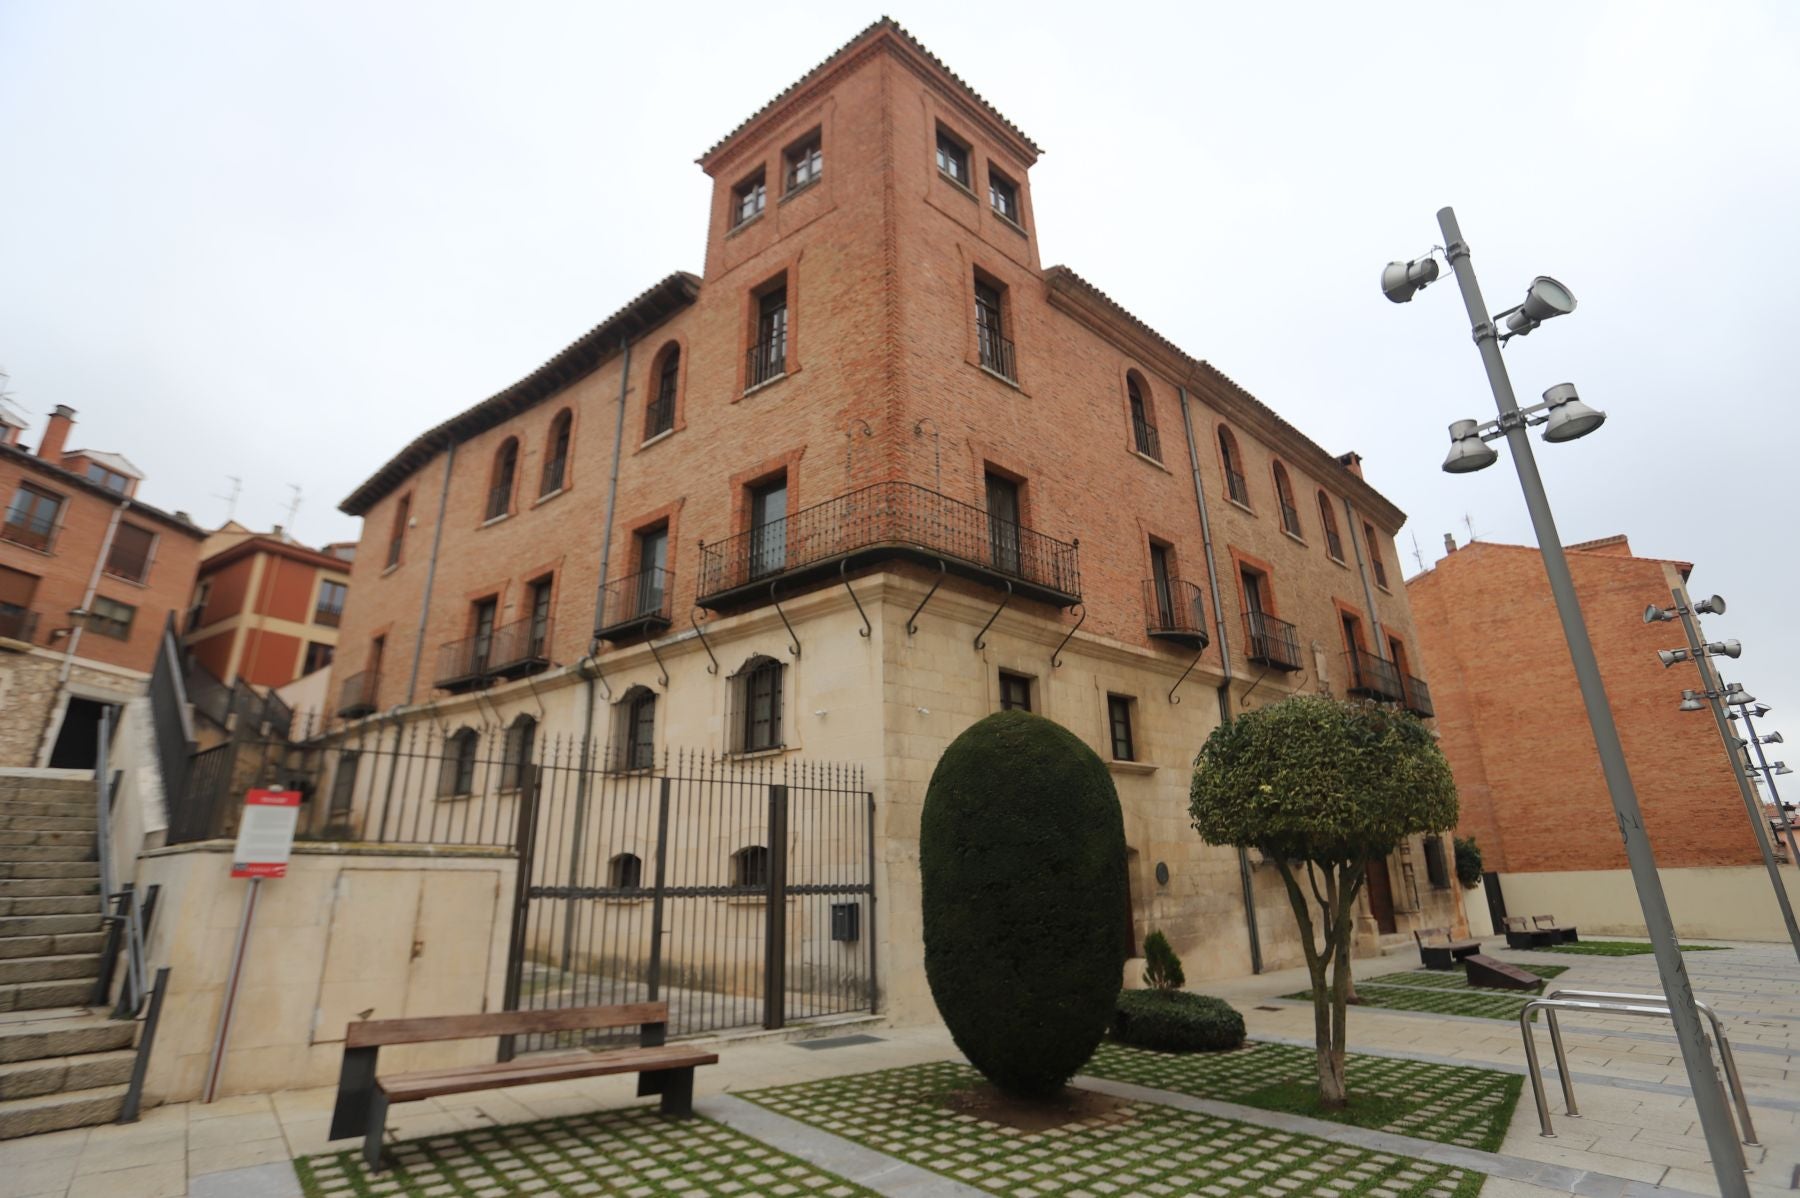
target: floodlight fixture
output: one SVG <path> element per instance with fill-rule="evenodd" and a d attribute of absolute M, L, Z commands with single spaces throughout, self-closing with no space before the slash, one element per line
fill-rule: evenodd
<path fill-rule="evenodd" d="M 1666 622 L 1676 618 L 1675 613 L 1652 604 L 1647 606 L 1643 614 L 1643 622 L 1647 624 L 1658 622 Z"/>
<path fill-rule="evenodd" d="M 1735 638 L 1722 641 L 1708 642 L 1705 647 L 1706 654 L 1710 656 L 1723 656 L 1735 659 L 1740 658 L 1742 649 L 1741 642 Z"/>
<path fill-rule="evenodd" d="M 1552 443 L 1562 443 L 1578 439 L 1599 428 L 1606 418 L 1604 412 L 1591 408 L 1580 400 L 1573 383 L 1562 383 L 1545 390 L 1543 397 L 1548 407 L 1547 420 L 1543 435 L 1545 440 Z"/>
<path fill-rule="evenodd" d="M 1414 295 L 1439 277 L 1439 267 L 1436 259 L 1428 255 L 1420 259 L 1390 262 L 1382 271 L 1382 290 L 1390 301 L 1396 303 L 1410 302 Z"/>
<path fill-rule="evenodd" d="M 1776 731 L 1757 737 L 1757 739 L 1760 743 L 1769 744 L 1777 744 L 1784 743 L 1782 732 Z"/>
<path fill-rule="evenodd" d="M 1478 422 L 1471 419 L 1457 420 L 1448 427 L 1452 445 L 1441 467 L 1445 472 L 1455 474 L 1472 473 L 1492 465 L 1498 458 L 1498 452 L 1483 441 L 1480 435 Z"/>
<path fill-rule="evenodd" d="M 1771 772 L 1777 775 L 1787 775 L 1794 772 L 1784 761 L 1776 761 L 1770 766 Z"/>
<path fill-rule="evenodd" d="M 1722 596 L 1714 595 L 1708 598 L 1694 602 L 1694 610 L 1700 614 L 1723 615 L 1726 610 L 1726 603 Z"/>
<path fill-rule="evenodd" d="M 1690 689 L 1684 690 L 1678 710 L 1685 711 L 1698 711 L 1703 709 L 1704 704 L 1699 692 Z"/>
<path fill-rule="evenodd" d="M 1755 703 L 1754 696 L 1745 691 L 1741 683 L 1728 683 L 1722 698 L 1727 705 L 1745 706 Z"/>
<path fill-rule="evenodd" d="M 1665 669 L 1689 659 L 1689 650 L 1684 648 L 1675 649 L 1658 651 L 1658 657 Z"/>
<path fill-rule="evenodd" d="M 1575 309 L 1577 301 L 1568 288 L 1549 276 L 1537 276 L 1529 287 L 1525 301 L 1507 316 L 1507 326 L 1512 335 L 1525 335 L 1536 329 L 1542 322 L 1571 312 Z"/>

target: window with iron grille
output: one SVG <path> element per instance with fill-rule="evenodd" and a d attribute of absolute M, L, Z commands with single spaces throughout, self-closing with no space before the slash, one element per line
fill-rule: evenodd
<path fill-rule="evenodd" d="M 390 533 L 386 565 L 391 568 L 399 563 L 408 522 L 410 518 L 410 495 L 405 495 L 398 500 Z"/>
<path fill-rule="evenodd" d="M 553 420 L 548 439 L 548 446 L 541 477 L 540 498 L 560 491 L 564 487 L 572 433 L 572 412 L 565 408 Z"/>
<path fill-rule="evenodd" d="M 620 890 L 634 890 L 642 887 L 643 861 L 638 855 L 630 853 L 621 853 L 613 856 L 608 863 L 608 884 L 610 888 Z"/>
<path fill-rule="evenodd" d="M 440 764 L 438 792 L 439 797 L 467 796 L 473 793 L 480 736 L 474 729 L 464 728 L 452 735 L 446 743 L 444 757 Z"/>
<path fill-rule="evenodd" d="M 354 750 L 346 750 L 339 753 L 330 797 L 328 814 L 332 816 L 348 816 L 353 807 L 355 784 L 361 752 Z"/>
<path fill-rule="evenodd" d="M 1132 721 L 1133 700 L 1127 696 L 1109 695 L 1107 700 L 1112 759 L 1119 761 L 1135 761 Z"/>
<path fill-rule="evenodd" d="M 549 649 L 548 642 L 551 630 L 552 598 L 554 589 L 554 579 L 552 575 L 546 575 L 532 581 L 528 588 L 528 609 L 530 614 L 529 637 L 526 656 L 535 659 L 548 657 Z"/>
<path fill-rule="evenodd" d="M 0 533 L 4 538 L 32 549 L 48 550 L 64 502 L 61 496 L 22 483 L 10 503 Z"/>
<path fill-rule="evenodd" d="M 672 345 L 663 352 L 658 368 L 655 394 L 646 412 L 645 440 L 650 439 L 673 429 L 675 417 L 675 402 L 680 370 L 680 348 Z"/>
<path fill-rule="evenodd" d="M 1226 475 L 1228 498 L 1244 506 L 1249 506 L 1249 494 L 1237 443 L 1234 434 L 1222 424 L 1217 430 L 1222 464 Z"/>
<path fill-rule="evenodd" d="M 508 438 L 500 447 L 495 457 L 484 518 L 492 520 L 510 513 L 518 453 L 518 443 L 516 438 Z"/>
<path fill-rule="evenodd" d="M 1022 225 L 1018 187 L 1004 176 L 990 167 L 989 172 L 989 187 L 990 203 L 996 213 L 1015 225 Z"/>
<path fill-rule="evenodd" d="M 468 672 L 472 674 L 480 673 L 486 669 L 491 654 L 499 604 L 495 597 L 476 602 L 472 609 L 472 623 L 473 631 Z"/>
<path fill-rule="evenodd" d="M 624 726 L 622 767 L 626 770 L 647 770 L 654 767 L 654 729 L 657 695 L 646 688 L 634 688 L 635 693 L 628 695 L 624 704 L 623 719 Z"/>
<path fill-rule="evenodd" d="M 1344 561 L 1342 542 L 1332 504 L 1326 492 L 1322 490 L 1318 492 L 1318 503 L 1323 531 L 1329 556 L 1340 562 Z"/>
<path fill-rule="evenodd" d="M 1028 676 L 1001 671 L 999 677 L 1001 707 L 1002 711 L 1020 710 L 1028 712 L 1032 710 L 1031 694 L 1032 679 Z"/>
<path fill-rule="evenodd" d="M 521 715 L 506 730 L 503 746 L 500 785 L 501 790 L 518 790 L 523 786 L 527 773 L 531 766 L 537 721 L 530 716 Z"/>
<path fill-rule="evenodd" d="M 320 584 L 313 621 L 318 624 L 335 627 L 340 623 L 347 597 L 347 584 L 330 580 L 323 580 Z"/>
<path fill-rule="evenodd" d="M 1157 430 L 1151 422 L 1144 389 L 1135 375 L 1127 375 L 1128 398 L 1135 445 L 1138 453 L 1160 461 L 1160 445 Z"/>
<path fill-rule="evenodd" d="M 766 846 L 755 845 L 742 848 L 732 855 L 732 885 L 739 887 L 766 887 L 769 883 L 769 852 Z"/>
<path fill-rule="evenodd" d="M 105 574 L 133 582 L 143 582 L 147 576 L 154 554 L 157 537 L 153 531 L 132 524 L 120 522 L 115 529 L 105 566 Z"/>
<path fill-rule="evenodd" d="M 974 283 L 976 326 L 980 365 L 1009 380 L 1016 380 L 1012 344 L 1005 334 L 1005 310 L 1004 295 L 1000 288 L 979 276 Z"/>
<path fill-rule="evenodd" d="M 755 339 L 750 349 L 745 385 L 747 390 L 786 374 L 786 353 L 788 334 L 788 312 L 785 282 L 784 278 L 759 296 Z"/>
<path fill-rule="evenodd" d="M 668 525 L 663 523 L 636 533 L 637 545 L 638 579 L 633 616 L 656 615 L 662 613 L 667 597 Z M 753 521 L 756 506 L 753 501 Z"/>
<path fill-rule="evenodd" d="M 737 706 L 734 737 L 738 752 L 755 752 L 780 748 L 782 744 L 782 709 L 785 666 L 768 657 L 756 657 L 747 662 L 734 680 L 734 696 Z"/>
<path fill-rule="evenodd" d="M 1388 589 L 1388 580 L 1385 566 L 1376 537 L 1375 531 L 1371 524 L 1365 521 L 1364 526 L 1365 543 L 1377 585 L 1384 589 Z"/>
<path fill-rule="evenodd" d="M 95 596 L 86 619 L 86 627 L 97 634 L 120 640 L 128 640 L 137 608 L 105 597 Z"/>
<path fill-rule="evenodd" d="M 937 132 L 936 147 L 937 166 L 941 173 L 965 188 L 970 188 L 969 153 L 967 147 L 942 129 Z"/>
<path fill-rule="evenodd" d="M 1289 475 L 1283 463 L 1278 460 L 1271 465 L 1283 527 L 1285 531 L 1297 537 L 1302 535 L 1295 499 Z"/>
<path fill-rule="evenodd" d="M 790 194 L 818 180 L 822 173 L 822 141 L 819 131 L 815 131 L 790 148 L 784 156 L 785 191 Z"/>
<path fill-rule="evenodd" d="M 780 572 L 786 565 L 787 533 L 787 484 L 785 475 L 779 479 L 751 488 L 749 494 L 750 531 L 748 572 L 751 579 L 763 577 Z"/>
<path fill-rule="evenodd" d="M 737 185 L 732 194 L 732 222 L 734 227 L 740 226 L 763 212 L 766 200 L 765 174 L 759 169 L 754 175 Z"/>
<path fill-rule="evenodd" d="M 1158 627 L 1164 629 L 1175 629 L 1183 626 L 1177 618 L 1172 581 L 1176 575 L 1171 563 L 1170 546 L 1152 541 L 1150 545 L 1150 555 L 1154 596 L 1157 607 Z"/>

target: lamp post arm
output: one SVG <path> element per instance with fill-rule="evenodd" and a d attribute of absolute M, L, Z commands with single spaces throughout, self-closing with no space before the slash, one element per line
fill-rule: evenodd
<path fill-rule="evenodd" d="M 1795 829 L 1781 802 L 1774 772 L 1768 764 L 1762 743 L 1757 736 L 1750 707 L 1745 705 L 1741 710 L 1749 743 L 1753 747 L 1760 769 L 1776 810 L 1779 824 L 1787 841 L 1790 860 L 1800 870 L 1800 845 L 1796 841 Z"/>
<path fill-rule="evenodd" d="M 1446 249 L 1499 412 L 1538 541 L 1620 831 L 1694 1099 L 1723 1198 L 1747 1198 L 1749 1187 L 1736 1165 L 1736 1134 L 1707 1044 L 1640 809 L 1562 545 L 1516 401 L 1493 324 L 1488 315 L 1454 211 L 1447 206 L 1437 213 Z"/>

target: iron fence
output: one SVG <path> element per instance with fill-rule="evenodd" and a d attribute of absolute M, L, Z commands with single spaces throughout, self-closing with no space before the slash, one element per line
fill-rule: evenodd
<path fill-rule="evenodd" d="M 1243 613 L 1247 638 L 1245 658 L 1249 661 L 1285 671 L 1299 670 L 1302 664 L 1296 629 L 1294 625 L 1263 612 L 1251 610 Z"/>
<path fill-rule="evenodd" d="M 1348 693 L 1385 701 L 1400 701 L 1404 695 L 1399 672 L 1393 663 L 1386 661 L 1363 649 L 1350 649 L 1345 654 L 1348 676 L 1347 689 Z"/>

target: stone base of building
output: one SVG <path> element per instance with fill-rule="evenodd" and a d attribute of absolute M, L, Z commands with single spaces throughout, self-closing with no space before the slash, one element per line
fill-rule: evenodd
<path fill-rule="evenodd" d="M 1678 935 L 1684 938 L 1779 942 L 1788 937 L 1766 870 L 1762 866 L 1665 868 L 1659 872 Z M 1560 922 L 1578 925 L 1584 937 L 1611 935 L 1642 937 L 1647 932 L 1630 871 L 1620 870 L 1500 874 L 1501 889 L 1509 915 L 1552 914 Z M 1800 910 L 1800 870 L 1785 864 L 1780 872 L 1792 904 Z"/>

